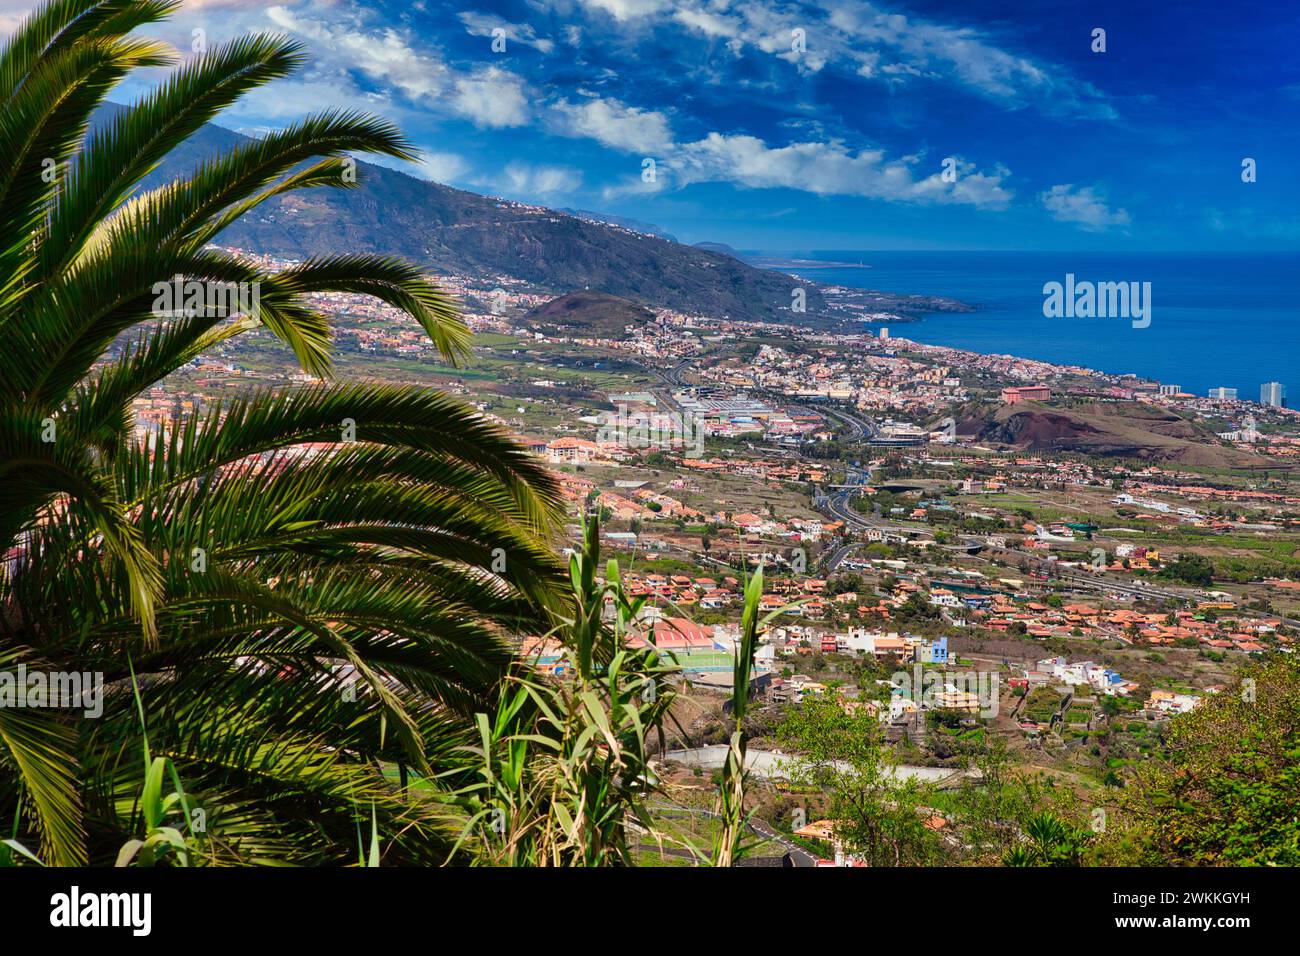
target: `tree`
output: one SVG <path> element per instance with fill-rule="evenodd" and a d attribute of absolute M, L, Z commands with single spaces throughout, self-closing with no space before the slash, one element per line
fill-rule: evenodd
<path fill-rule="evenodd" d="M 931 604 L 926 597 L 916 591 L 909 596 L 898 609 L 897 614 L 900 620 L 909 621 L 933 621 L 941 617 L 941 612 L 937 606 Z"/>
<path fill-rule="evenodd" d="M 989 864 L 1008 861 L 1008 855 L 1022 843 L 1028 824 L 1035 815 L 1049 811 L 1056 813 L 1062 795 L 1054 792 L 1038 777 L 1026 772 L 1015 773 L 1005 741 L 995 736 L 975 758 L 980 774 L 978 782 L 969 781 L 952 794 L 955 819 L 968 854 L 973 861 Z"/>
<path fill-rule="evenodd" d="M 1205 556 L 1194 554 L 1180 554 L 1175 561 L 1165 565 L 1158 573 L 1159 577 L 1208 588 L 1213 584 L 1215 571 L 1213 563 Z"/>
<path fill-rule="evenodd" d="M 825 793 L 836 839 L 848 852 L 860 855 L 873 866 L 927 865 L 941 860 L 944 847 L 936 832 L 926 826 L 927 812 L 924 808 L 931 795 L 927 787 L 912 779 L 900 780 L 893 775 L 893 756 L 885 747 L 880 721 L 864 707 L 849 714 L 840 700 L 830 696 L 809 698 L 790 711 L 776 733 L 783 746 L 797 753 L 790 761 L 789 773 L 795 784 Z"/>
<path fill-rule="evenodd" d="M 1196 710 L 1171 719 L 1161 759 L 1143 761 L 1136 769 L 1126 807 L 1141 827 L 1141 861 L 1162 865 L 1267 865 L 1294 866 L 1300 864 L 1300 819 L 1296 812 L 1296 794 L 1300 792 L 1300 663 L 1291 657 L 1278 657 L 1246 668 L 1236 688 L 1206 698 Z"/>
<path fill-rule="evenodd" d="M 830 590 L 833 595 L 837 595 L 845 593 L 863 593 L 865 586 L 862 576 L 854 571 L 837 576 L 831 583 Z"/>
<path fill-rule="evenodd" d="M 0 48 L 0 139 L 7 161 L 0 175 L 0 326 L 11 345 L 0 356 L 0 547 L 0 694 L 19 673 L 102 675 L 103 692 L 68 707 L 0 707 L 0 815 L 47 864 L 109 863 L 142 828 L 139 794 L 153 763 L 121 759 L 147 727 L 148 744 L 176 773 L 205 823 L 204 862 L 344 862 L 355 859 L 355 834 L 362 815 L 392 835 L 387 860 L 439 861 L 454 835 L 431 802 L 406 799 L 407 778 L 457 766 L 472 712 L 491 699 L 512 664 L 511 635 L 547 629 L 563 604 L 558 566 L 544 541 L 562 506 L 556 484 L 520 445 L 463 404 L 430 390 L 331 381 L 330 326 L 308 297 L 327 290 L 374 296 L 414 318 L 449 362 L 466 353 L 469 334 L 450 300 L 414 266 L 392 258 L 358 255 L 317 258 L 273 273 L 210 247 L 225 227 L 269 199 L 300 188 L 355 186 L 353 151 L 412 158 L 402 133 L 383 121 L 355 112 L 326 112 L 207 160 L 187 176 L 143 192 L 139 184 L 167 153 L 245 93 L 291 72 L 303 61 L 298 46 L 280 37 L 245 36 L 192 58 L 152 92 L 87 133 L 92 115 L 130 70 L 170 63 L 166 44 L 128 35 L 175 9 L 159 0 L 50 0 Z M 284 392 L 259 391 L 173 423 L 151 442 L 136 436 L 132 399 L 193 358 L 256 328 L 270 331 L 320 383 Z M 143 711 L 137 715 L 129 684 L 136 673 Z M 186 302 L 160 302 L 178 282 Z"/>
<path fill-rule="evenodd" d="M 1095 835 L 1086 829 L 1075 827 L 1050 812 L 1045 811 L 1031 816 L 1024 825 L 1024 839 L 1005 853 L 1003 861 L 1006 866 L 1017 867 L 1076 867 L 1082 865 L 1084 851 L 1093 840 Z"/>

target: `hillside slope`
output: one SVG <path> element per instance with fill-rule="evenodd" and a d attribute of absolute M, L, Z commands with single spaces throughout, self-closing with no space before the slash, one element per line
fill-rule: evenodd
<path fill-rule="evenodd" d="M 1271 461 L 1221 444 L 1214 437 L 1178 415 L 1139 402 L 1095 403 L 1069 408 L 1057 408 L 1035 403 L 1005 405 L 986 415 L 967 419 L 959 424 L 959 434 L 984 442 L 1006 445 L 1033 452 L 1071 452 L 1080 454 L 1179 463 L 1191 466 L 1222 468 L 1270 467 Z"/>
<path fill-rule="evenodd" d="M 621 336 L 628 326 L 644 327 L 655 320 L 655 314 L 648 309 L 627 299 L 587 290 L 565 294 L 536 307 L 524 315 L 522 324 L 570 330 L 583 330 L 595 335 Z"/>
<path fill-rule="evenodd" d="M 748 320 L 790 320 L 789 306 L 795 286 L 807 288 L 807 321 L 829 325 L 836 320 L 816 286 L 773 271 L 757 269 L 731 257 L 614 225 L 546 208 L 505 201 L 426 181 L 385 167 L 359 161 L 359 189 L 311 189 L 276 198 L 233 224 L 219 239 L 224 244 L 294 258 L 350 252 L 395 253 L 436 271 L 479 276 L 510 275 L 558 292 L 588 287 L 650 305 Z M 150 188 L 192 170 L 201 160 L 249 140 L 240 134 L 209 124 L 177 147 L 145 183 Z"/>
<path fill-rule="evenodd" d="M 223 244 L 294 258 L 336 253 L 365 252 L 400 255 L 435 271 L 490 278 L 501 274 L 527 280 L 557 294 L 588 287 L 650 306 L 748 321 L 793 321 L 826 328 L 851 315 L 827 300 L 816 283 L 748 264 L 722 252 L 691 246 L 598 220 L 593 212 L 571 215 L 562 211 L 497 199 L 427 181 L 384 167 L 359 161 L 359 189 L 311 189 L 275 198 L 233 224 L 219 239 Z M 145 182 L 149 188 L 190 171 L 204 159 L 249 140 L 247 136 L 209 124 L 176 148 Z M 876 292 L 901 312 L 964 310 L 965 305 L 937 297 L 922 300 Z M 806 312 L 796 316 L 789 311 L 795 287 L 806 290 Z M 123 109 L 112 104 L 105 112 Z"/>

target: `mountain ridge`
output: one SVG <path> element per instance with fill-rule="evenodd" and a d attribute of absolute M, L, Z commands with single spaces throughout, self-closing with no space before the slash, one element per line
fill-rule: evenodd
<path fill-rule="evenodd" d="M 292 258 L 361 252 L 402 256 L 434 272 L 522 279 L 558 295 L 587 287 L 648 306 L 746 321 L 794 323 L 830 328 L 853 319 L 841 294 L 828 299 L 819 284 L 776 271 L 757 268 L 733 256 L 620 226 L 585 213 L 580 217 L 547 207 L 477 194 L 426 180 L 383 166 L 358 160 L 359 188 L 345 190 L 322 188 L 296 191 L 270 200 L 232 224 L 218 239 L 219 244 Z M 191 172 L 201 162 L 252 138 L 210 123 L 175 148 L 143 183 L 150 188 Z M 926 296 L 919 304 L 913 297 L 884 295 L 902 311 L 964 309 L 961 303 Z M 805 310 L 797 314 L 790 309 L 802 288 Z"/>

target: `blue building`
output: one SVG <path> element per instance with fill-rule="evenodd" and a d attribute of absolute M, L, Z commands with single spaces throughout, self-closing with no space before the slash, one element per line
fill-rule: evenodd
<path fill-rule="evenodd" d="M 939 637 L 928 643 L 923 642 L 915 646 L 915 659 L 917 663 L 927 663 L 944 664 L 948 663 L 949 657 L 947 637 Z"/>
<path fill-rule="evenodd" d="M 931 662 L 939 664 L 947 664 L 949 659 L 948 640 L 946 636 L 937 638 L 931 643 Z"/>

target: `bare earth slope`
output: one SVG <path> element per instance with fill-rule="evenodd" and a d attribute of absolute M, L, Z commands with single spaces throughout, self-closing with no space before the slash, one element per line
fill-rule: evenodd
<path fill-rule="evenodd" d="M 1007 405 L 982 418 L 967 419 L 960 427 L 962 435 L 973 435 L 980 441 L 1008 445 L 1032 452 L 1068 452 L 1105 457 L 1116 457 L 1179 463 L 1197 467 L 1227 468 L 1276 467 L 1276 462 L 1226 446 L 1215 437 L 1178 415 L 1141 403 L 1121 402 L 1088 404 L 1070 408 L 1057 408 L 1037 403 Z"/>

